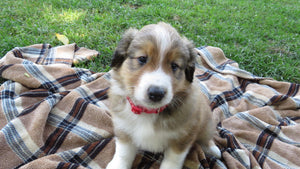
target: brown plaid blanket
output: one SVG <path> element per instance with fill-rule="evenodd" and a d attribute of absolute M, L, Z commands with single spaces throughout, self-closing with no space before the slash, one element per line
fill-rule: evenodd
<path fill-rule="evenodd" d="M 19 168 L 44 168 L 69 168 L 104 168 L 111 159 L 114 153 L 114 143 L 112 125 L 108 109 L 107 92 L 109 88 L 109 73 L 96 73 L 86 69 L 71 67 L 74 59 L 90 57 L 98 54 L 96 51 L 78 47 L 74 44 L 64 46 L 52 47 L 48 45 L 39 44 L 27 47 L 18 47 L 7 53 L 0 61 L 0 75 L 7 80 L 0 87 L 0 169 Z M 239 68 L 237 63 L 226 58 L 222 50 L 214 47 L 203 47 L 197 49 L 199 54 L 197 68 L 195 74 L 196 80 L 203 93 L 210 99 L 214 118 L 218 123 L 217 132 L 214 138 L 216 143 L 222 151 L 222 159 L 217 159 L 213 157 L 206 157 L 199 146 L 195 143 L 184 164 L 184 169 L 213 168 L 300 168 L 300 85 L 255 76 Z M 144 169 L 158 169 L 163 155 L 140 151 L 135 160 L 133 168 Z"/>

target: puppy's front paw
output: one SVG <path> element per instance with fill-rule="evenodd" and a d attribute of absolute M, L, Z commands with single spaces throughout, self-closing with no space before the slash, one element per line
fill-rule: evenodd
<path fill-rule="evenodd" d="M 129 169 L 131 168 L 127 166 L 129 165 L 123 162 L 121 161 L 123 160 L 114 159 L 107 165 L 106 169 Z"/>
<path fill-rule="evenodd" d="M 173 163 L 169 161 L 165 161 L 161 164 L 160 169 L 180 169 L 183 167 L 177 163 Z"/>
<path fill-rule="evenodd" d="M 211 145 L 213 146 L 207 146 L 209 147 L 203 146 L 202 147 L 203 151 L 207 154 L 213 156 L 214 156 L 219 159 L 221 158 L 221 151 L 219 149 L 216 145 Z"/>

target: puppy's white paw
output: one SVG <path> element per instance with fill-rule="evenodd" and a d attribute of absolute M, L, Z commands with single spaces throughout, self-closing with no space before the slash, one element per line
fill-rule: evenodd
<path fill-rule="evenodd" d="M 221 157 L 221 152 L 219 148 L 215 145 L 213 146 L 211 146 L 210 149 L 211 154 L 215 156 L 215 157 L 220 159 Z"/>
<path fill-rule="evenodd" d="M 180 153 L 179 153 L 175 151 L 171 148 L 169 147 L 164 153 L 164 158 L 161 164 L 160 169 L 181 169 L 185 160 L 186 157 L 190 149 L 190 147 L 188 147 L 183 151 Z"/>
<path fill-rule="evenodd" d="M 183 167 L 181 166 L 176 163 L 165 162 L 161 164 L 160 169 L 180 169 Z"/>
<path fill-rule="evenodd" d="M 136 153 L 137 148 L 132 144 L 129 142 L 123 142 L 116 138 L 116 143 L 115 141 L 116 147 L 116 148 L 114 156 L 110 163 L 107 165 L 106 169 L 131 169 L 132 163 L 134 161 Z"/>
<path fill-rule="evenodd" d="M 106 169 L 129 169 L 131 168 L 127 166 L 129 165 L 125 163 L 127 162 L 122 162 L 122 160 L 116 159 L 115 158 L 107 165 Z"/>
<path fill-rule="evenodd" d="M 217 146 L 215 145 L 213 145 L 208 147 L 202 146 L 203 151 L 207 154 L 213 156 L 214 156 L 219 159 L 221 158 L 221 152 Z"/>

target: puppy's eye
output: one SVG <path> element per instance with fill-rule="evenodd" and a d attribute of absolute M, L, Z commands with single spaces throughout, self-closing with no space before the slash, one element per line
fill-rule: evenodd
<path fill-rule="evenodd" d="M 137 58 L 138 62 L 142 65 L 146 64 L 148 59 L 148 57 L 146 56 L 141 56 Z"/>
<path fill-rule="evenodd" d="M 179 67 L 179 65 L 173 62 L 172 64 L 171 62 L 171 68 L 174 73 Z"/>

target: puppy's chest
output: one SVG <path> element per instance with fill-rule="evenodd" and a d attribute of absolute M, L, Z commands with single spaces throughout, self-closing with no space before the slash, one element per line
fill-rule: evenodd
<path fill-rule="evenodd" d="M 137 147 L 143 150 L 145 150 L 153 152 L 161 152 L 165 150 L 168 146 L 171 139 L 175 139 L 179 134 L 175 131 L 166 130 L 161 128 L 159 130 L 155 125 L 155 116 L 158 116 L 156 115 L 132 115 L 136 118 L 128 119 L 119 119 L 123 122 L 119 122 L 120 126 L 119 127 L 123 128 L 128 135 L 130 135 L 133 142 Z"/>

